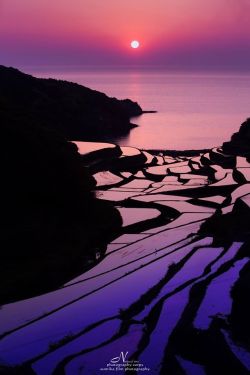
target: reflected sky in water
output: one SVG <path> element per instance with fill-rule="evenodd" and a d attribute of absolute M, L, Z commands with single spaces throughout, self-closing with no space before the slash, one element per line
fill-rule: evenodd
<path fill-rule="evenodd" d="M 124 70 L 115 72 L 109 71 L 48 72 L 36 73 L 35 76 L 60 78 L 76 82 L 118 98 L 130 98 L 138 102 L 144 110 L 157 110 L 157 113 L 145 114 L 130 121 L 140 126 L 131 130 L 130 134 L 120 138 L 106 138 L 102 140 L 114 142 L 125 145 L 148 149 L 190 149 L 207 148 L 219 145 L 224 141 L 229 139 L 232 133 L 238 130 L 241 123 L 249 116 L 250 92 L 250 74 L 220 73 L 172 73 L 164 71 L 128 71 Z"/>

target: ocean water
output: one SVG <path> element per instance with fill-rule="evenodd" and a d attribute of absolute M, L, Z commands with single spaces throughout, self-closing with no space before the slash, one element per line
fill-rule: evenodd
<path fill-rule="evenodd" d="M 238 130 L 240 125 L 250 114 L 250 74 L 230 73 L 182 73 L 162 71 L 138 71 L 126 70 L 120 71 L 78 70 L 73 72 L 53 71 L 45 72 L 33 72 L 34 75 L 41 77 L 50 77 L 72 81 L 106 93 L 107 95 L 121 99 L 128 98 L 138 102 L 144 110 L 157 110 L 155 114 L 145 114 L 130 121 L 139 124 L 138 128 L 133 129 L 128 136 L 114 139 L 110 138 L 109 141 L 114 141 L 120 145 L 133 146 L 146 149 L 175 149 L 179 150 L 207 148 L 220 145 L 231 137 L 232 133 Z"/>

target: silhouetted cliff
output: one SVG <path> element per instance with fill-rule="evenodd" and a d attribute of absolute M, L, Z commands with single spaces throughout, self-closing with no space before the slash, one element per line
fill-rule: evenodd
<path fill-rule="evenodd" d="M 0 66 L 0 122 L 5 121 L 18 123 L 18 125 L 27 124 L 44 127 L 55 130 L 63 134 L 69 139 L 88 140 L 109 135 L 118 135 L 127 133 L 134 125 L 130 123 L 130 117 L 139 115 L 143 112 L 139 105 L 128 99 L 122 100 L 111 98 L 104 94 L 74 83 L 52 79 L 39 79 L 23 73 L 16 69 Z"/>
<path fill-rule="evenodd" d="M 250 118 L 249 118 L 244 122 L 242 123 L 240 128 L 239 131 L 233 134 L 230 141 L 226 142 L 223 143 L 223 151 L 229 154 L 233 155 L 250 156 Z"/>

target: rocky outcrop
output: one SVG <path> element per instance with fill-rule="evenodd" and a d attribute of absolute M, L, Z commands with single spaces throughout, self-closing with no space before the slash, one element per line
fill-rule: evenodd
<path fill-rule="evenodd" d="M 133 102 L 132 100 L 128 99 L 123 99 L 125 100 L 120 100 L 120 104 L 125 111 L 127 112 L 130 117 L 133 117 L 141 115 L 144 112 L 141 108 L 137 102 Z"/>
<path fill-rule="evenodd" d="M 234 133 L 232 136 L 230 141 L 223 143 L 223 147 L 222 148 L 225 153 L 233 155 L 247 156 L 250 157 L 250 118 L 248 118 L 241 126 L 238 132 Z"/>

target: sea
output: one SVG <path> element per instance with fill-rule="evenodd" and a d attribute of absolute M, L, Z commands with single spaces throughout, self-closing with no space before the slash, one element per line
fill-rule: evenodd
<path fill-rule="evenodd" d="M 53 69 L 48 69 L 44 71 L 33 70 L 26 71 L 38 77 L 62 79 L 74 82 L 105 93 L 110 96 L 122 99 L 129 98 L 139 103 L 143 110 L 154 110 L 158 113 L 148 113 L 130 120 L 139 126 L 131 130 L 129 135 L 114 139 L 111 138 L 107 140 L 122 145 L 137 147 L 144 149 L 161 149 L 178 150 L 201 149 L 219 146 L 225 141 L 229 140 L 232 134 L 239 129 L 240 125 L 250 114 L 250 73 L 210 72 L 178 72 L 159 70 L 124 69 L 117 71 L 109 69 L 104 70 L 94 69 Z"/>

